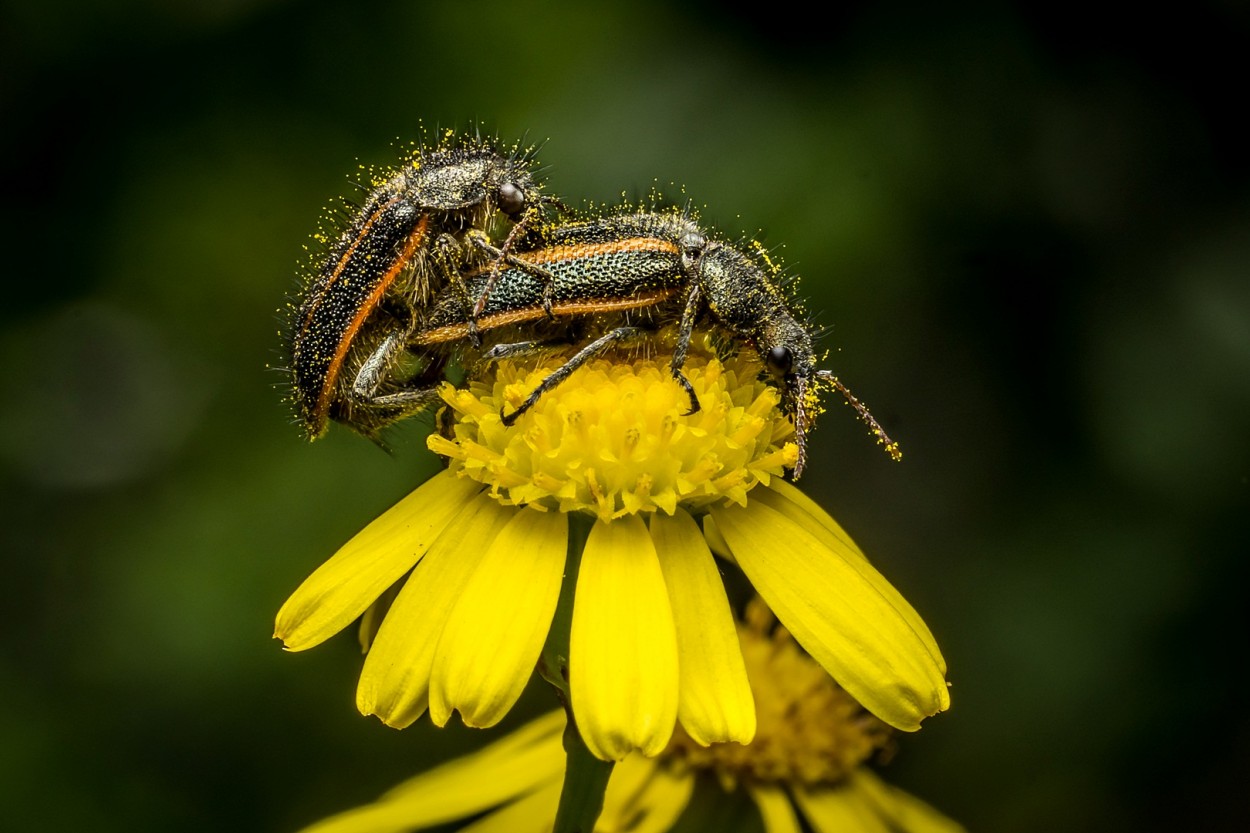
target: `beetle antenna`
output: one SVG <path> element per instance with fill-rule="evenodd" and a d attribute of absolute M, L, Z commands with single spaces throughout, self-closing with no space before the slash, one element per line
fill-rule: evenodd
<path fill-rule="evenodd" d="M 896 461 L 901 461 L 902 453 L 898 443 L 892 440 L 862 402 L 829 370 L 821 370 L 816 373 L 817 377 L 832 385 L 856 411 L 863 422 L 868 425 L 872 434 L 877 438 L 878 444 L 883 445 L 886 452 Z M 802 445 L 799 452 L 802 453 Z"/>

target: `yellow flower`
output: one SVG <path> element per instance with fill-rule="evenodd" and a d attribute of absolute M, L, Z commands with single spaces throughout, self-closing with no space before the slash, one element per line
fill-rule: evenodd
<path fill-rule="evenodd" d="M 519 697 L 541 653 L 560 595 L 570 543 L 570 518 L 593 518 L 577 572 L 567 666 L 571 707 L 588 748 L 603 760 L 619 760 L 635 750 L 654 756 L 668 745 L 677 719 L 697 743 L 752 740 L 756 715 L 724 587 L 712 551 L 736 563 L 798 641 L 858 701 L 891 726 L 910 731 L 949 704 L 944 661 L 925 623 L 827 514 L 781 477 L 796 456 L 792 424 L 778 409 L 778 396 L 751 355 L 719 359 L 706 350 L 691 356 L 684 368 L 702 406 L 690 416 L 687 394 L 671 380 L 665 358 L 591 362 L 541 399 L 512 426 L 505 426 L 499 413 L 514 410 L 561 361 L 557 356 L 533 369 L 501 361 L 492 376 L 461 391 L 446 385 L 442 394 L 455 421 L 453 437 L 431 436 L 430 447 L 449 458 L 449 466 L 369 525 L 303 583 L 277 614 L 276 635 L 294 652 L 317 645 L 367 612 L 365 630 L 376 628 L 359 681 L 357 706 L 394 727 L 408 726 L 426 711 L 439 726 L 457 709 L 466 724 L 485 728 L 499 722 Z"/>
<path fill-rule="evenodd" d="M 923 802 L 885 783 L 862 763 L 890 741 L 890 729 L 867 714 L 794 644 L 782 628 L 769 636 L 766 608 L 753 604 L 739 633 L 759 712 L 759 733 L 751 745 L 723 744 L 700 746 L 680 732 L 657 758 L 629 755 L 613 771 L 595 833 L 627 831 L 665 832 L 681 822 L 694 829 L 683 816 L 701 806 L 724 804 L 727 796 L 745 793 L 757 808 L 767 833 L 799 833 L 801 815 L 814 833 L 958 833 L 962 828 Z M 532 722 L 482 750 L 429 771 L 395 787 L 375 802 L 334 816 L 308 827 L 303 833 L 400 833 L 488 813 L 463 829 L 461 833 L 544 833 L 551 830 L 566 765 L 560 737 L 566 723 L 562 712 L 553 712 Z"/>

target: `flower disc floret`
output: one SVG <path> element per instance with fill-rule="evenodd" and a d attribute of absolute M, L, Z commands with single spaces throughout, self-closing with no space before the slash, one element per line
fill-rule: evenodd
<path fill-rule="evenodd" d="M 514 361 L 499 361 L 495 375 L 460 391 L 448 384 L 440 391 L 455 420 L 453 439 L 431 436 L 429 447 L 450 460 L 451 471 L 486 484 L 494 498 L 507 505 L 530 505 L 564 512 L 587 511 L 604 521 L 657 510 L 672 515 L 679 504 L 691 510 L 717 502 L 745 505 L 747 492 L 793 465 L 797 456 L 792 423 L 780 413 L 777 389 L 760 378 L 760 364 L 742 355 L 722 361 L 714 357 L 692 356 L 683 368 L 700 402 L 700 411 L 690 415 L 687 393 L 670 378 L 667 367 L 652 360 L 591 362 L 541 398 L 509 428 L 501 416 L 514 410 L 561 364 L 559 360 L 528 368 Z"/>

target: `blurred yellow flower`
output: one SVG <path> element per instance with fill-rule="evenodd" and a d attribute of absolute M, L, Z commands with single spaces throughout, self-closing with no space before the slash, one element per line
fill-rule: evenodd
<path fill-rule="evenodd" d="M 597 833 L 663 833 L 673 828 L 692 807 L 708 806 L 695 795 L 710 796 L 714 807 L 729 795 L 745 793 L 757 808 L 767 833 L 799 833 L 801 816 L 815 833 L 958 833 L 962 828 L 921 801 L 887 784 L 862 764 L 890 741 L 890 729 L 866 713 L 797 647 L 783 628 L 768 634 L 769 616 L 763 605 L 753 604 L 739 633 L 759 712 L 759 733 L 751 745 L 715 744 L 705 748 L 680 732 L 657 758 L 630 755 L 616 766 L 608 786 L 603 812 L 594 828 Z M 315 823 L 303 833 L 400 833 L 486 814 L 462 829 L 462 833 L 540 833 L 552 830 L 565 764 L 560 738 L 565 725 L 563 712 L 554 712 L 532 722 L 482 750 L 433 769 L 395 787 L 377 801 Z"/>
<path fill-rule="evenodd" d="M 689 401 L 662 360 L 593 361 L 543 397 L 511 427 L 503 425 L 500 409 L 513 410 L 561 363 L 558 356 L 529 370 L 504 360 L 487 380 L 442 392 L 455 423 L 453 437 L 431 436 L 429 446 L 449 459 L 449 466 L 370 524 L 309 577 L 278 612 L 275 635 L 292 651 L 312 648 L 363 614 L 372 639 L 356 693 L 358 709 L 398 728 L 409 725 L 427 710 L 439 726 L 457 709 L 468 726 L 497 724 L 519 697 L 541 653 L 561 591 L 570 539 L 570 514 L 593 519 L 577 571 L 568 661 L 570 703 L 588 749 L 604 760 L 620 760 L 636 750 L 653 757 L 667 747 L 677 720 L 698 744 L 752 740 L 756 715 L 729 606 L 712 550 L 736 563 L 802 646 L 872 713 L 907 732 L 949 705 L 944 661 L 925 623 L 827 514 L 781 477 L 794 460 L 793 429 L 757 360 L 744 355 L 723 360 L 699 352 L 684 369 L 702 404 L 699 413 L 685 416 Z"/>

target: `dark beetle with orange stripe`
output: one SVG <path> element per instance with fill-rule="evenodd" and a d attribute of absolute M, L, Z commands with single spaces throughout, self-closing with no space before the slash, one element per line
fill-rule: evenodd
<path fill-rule="evenodd" d="M 542 196 L 532 174 L 533 155 L 516 147 L 505 153 L 481 138 L 447 136 L 437 148 L 417 150 L 403 166 L 376 179 L 367 198 L 342 221 L 331 220 L 337 231 L 321 237 L 326 250 L 309 271 L 308 281 L 298 305 L 294 305 L 288 341 L 292 396 L 300 422 L 310 440 L 323 435 L 329 420 L 340 421 L 368 436 L 413 408 L 410 379 L 397 386 L 393 366 L 431 299 L 450 286 L 468 313 L 472 303 L 459 279 L 460 270 L 485 263 L 497 274 L 502 264 L 524 265 L 509 250 L 554 199 Z M 492 242 L 492 230 L 512 225 L 499 247 Z M 443 368 L 425 368 L 432 381 Z"/>
<path fill-rule="evenodd" d="M 478 299 L 470 316 L 455 293 L 447 289 L 430 304 L 423 324 L 411 334 L 407 348 L 441 371 L 447 352 L 464 352 L 462 359 L 514 357 L 555 346 L 577 348 L 571 357 L 540 384 L 517 410 L 503 416 L 508 425 L 586 362 L 620 344 L 651 336 L 662 324 L 678 323 L 670 366 L 672 377 L 688 393 L 691 414 L 701 406 L 683 370 L 696 324 L 756 351 L 781 392 L 782 406 L 793 418 L 799 454 L 793 473 L 798 478 L 806 461 L 806 435 L 817 407 L 818 388 L 823 385 L 839 390 L 893 456 L 898 450 L 869 412 L 829 370 L 819 370 L 809 329 L 797 319 L 773 268 L 761 249 L 752 256 L 731 245 L 712 239 L 689 217 L 679 212 L 637 213 L 627 211 L 585 221 L 566 223 L 548 231 L 541 248 L 521 249 L 504 269 L 478 268 L 464 274 L 464 293 Z M 410 387 L 409 402 L 434 402 L 434 388 L 417 385 Z M 477 336 L 488 344 L 480 352 Z"/>

